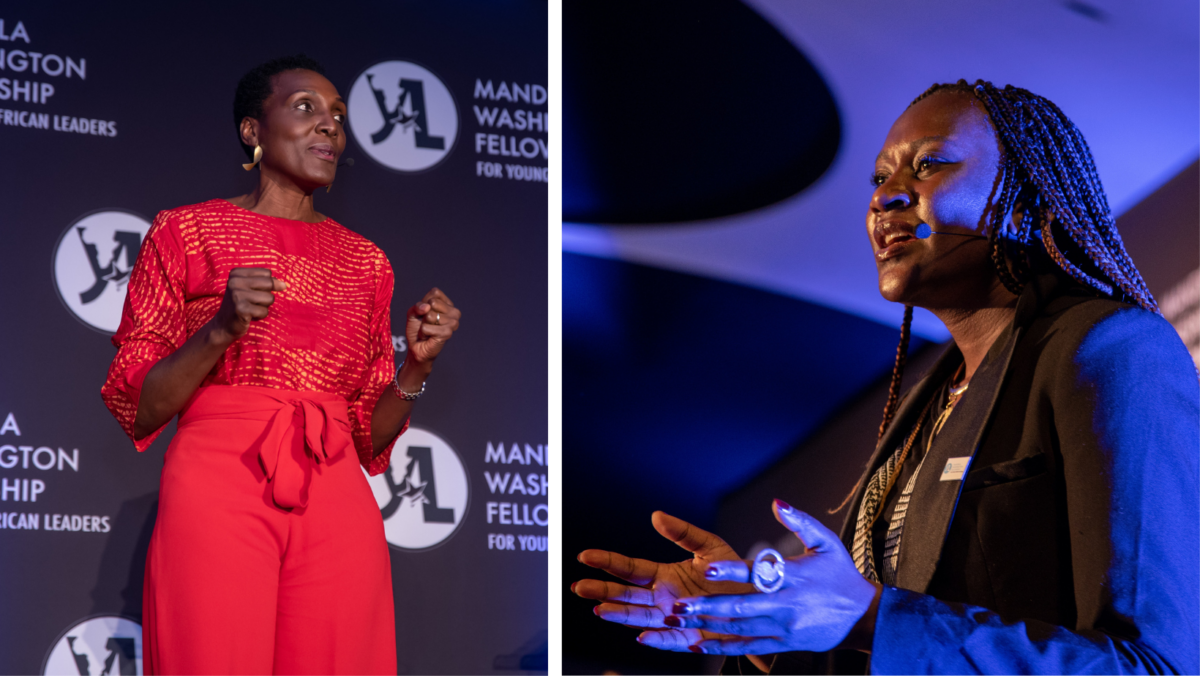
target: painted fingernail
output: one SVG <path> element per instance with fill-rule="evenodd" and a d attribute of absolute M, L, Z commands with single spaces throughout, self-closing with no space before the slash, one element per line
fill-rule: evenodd
<path fill-rule="evenodd" d="M 690 605 L 684 602 L 678 602 L 673 605 L 672 610 L 673 614 L 678 615 L 683 615 L 690 614 L 691 610 Z"/>
<path fill-rule="evenodd" d="M 640 644 L 644 643 L 642 634 L 640 634 L 636 637 L 636 641 L 640 643 Z"/>
<path fill-rule="evenodd" d="M 704 648 L 698 645 L 692 645 L 688 647 L 691 652 L 701 654 L 705 654 Z"/>
<path fill-rule="evenodd" d="M 779 498 L 774 500 L 775 505 L 778 509 L 782 511 L 786 511 L 790 512 L 794 510 L 789 504 Z"/>
<path fill-rule="evenodd" d="M 579 582 L 575 582 L 570 585 L 570 590 L 573 594 L 575 592 L 575 588 L 578 583 Z"/>
<path fill-rule="evenodd" d="M 719 576 L 720 572 L 716 566 L 711 566 L 706 569 L 705 574 L 706 579 L 715 579 Z"/>
<path fill-rule="evenodd" d="M 676 627 L 681 627 L 682 625 L 681 618 L 674 615 L 670 615 L 665 618 L 664 622 L 667 626 Z"/>
<path fill-rule="evenodd" d="M 599 606 L 594 606 L 592 613 L 598 617 L 602 617 L 602 616 L 599 610 Z"/>

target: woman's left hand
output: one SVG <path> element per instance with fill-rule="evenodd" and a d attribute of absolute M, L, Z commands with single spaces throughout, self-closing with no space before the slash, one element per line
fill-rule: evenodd
<path fill-rule="evenodd" d="M 731 637 L 698 641 L 692 650 L 708 654 L 755 655 L 792 651 L 826 651 L 841 646 L 869 649 L 877 601 L 881 587 L 865 579 L 856 568 L 850 555 L 838 537 L 809 515 L 776 500 L 774 506 L 775 517 L 803 542 L 807 550 L 803 555 L 785 560 L 784 586 L 777 592 L 680 598 L 665 622 L 668 626 L 699 629 Z M 719 561 L 712 564 L 707 574 L 709 579 L 748 582 L 751 576 L 747 565 L 740 561 Z M 856 635 L 855 645 L 846 640 L 853 630 Z"/>
<path fill-rule="evenodd" d="M 435 287 L 428 292 L 421 300 L 410 308 L 407 314 L 406 335 L 408 346 L 408 356 L 420 363 L 430 362 L 436 358 L 459 325 L 461 313 L 441 290 Z"/>

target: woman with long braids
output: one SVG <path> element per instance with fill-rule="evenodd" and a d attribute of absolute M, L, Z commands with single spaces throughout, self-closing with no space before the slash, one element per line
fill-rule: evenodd
<path fill-rule="evenodd" d="M 787 559 L 767 553 L 748 566 L 721 539 L 658 511 L 652 519 L 660 533 L 694 554 L 690 560 L 665 565 L 597 550 L 584 551 L 579 559 L 631 584 L 584 580 L 572 585 L 576 595 L 601 601 L 595 613 L 608 621 L 644 628 L 637 640 L 655 648 L 741 656 L 726 671 L 797 673 L 1199 673 L 1200 620 L 1200 385 L 1188 352 L 1158 309 L 1121 242 L 1087 144 L 1073 123 L 1051 101 L 1021 89 L 961 81 L 933 87 L 917 98 L 892 126 L 876 162 L 867 219 L 883 297 L 906 306 L 896 364 L 875 453 L 845 505 L 850 506 L 840 538 L 809 516 L 776 499 L 773 513 L 806 545 L 804 555 Z M 913 306 L 927 308 L 947 326 L 954 343 L 904 398 L 900 394 Z"/>

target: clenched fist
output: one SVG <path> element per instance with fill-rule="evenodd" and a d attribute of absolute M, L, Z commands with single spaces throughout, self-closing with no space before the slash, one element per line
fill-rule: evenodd
<path fill-rule="evenodd" d="M 260 320 L 266 318 L 275 299 L 274 293 L 286 290 L 287 286 L 284 280 L 273 278 L 269 269 L 263 268 L 233 268 L 230 272 L 226 289 L 222 302 L 213 320 L 214 328 L 227 334 L 230 340 L 235 340 L 246 334 L 252 321 Z"/>
<path fill-rule="evenodd" d="M 459 325 L 461 313 L 441 290 L 435 287 L 408 311 L 405 331 L 409 349 L 408 356 L 420 363 L 429 362 L 436 358 Z"/>

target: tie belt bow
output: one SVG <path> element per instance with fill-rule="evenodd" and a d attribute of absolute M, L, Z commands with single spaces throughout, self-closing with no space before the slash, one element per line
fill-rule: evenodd
<path fill-rule="evenodd" d="M 201 388 L 180 417 L 180 426 L 201 419 L 224 419 L 260 420 L 267 423 L 266 432 L 257 442 L 249 442 L 258 447 L 258 460 L 268 482 L 272 483 L 272 496 L 277 506 L 287 509 L 306 506 L 312 473 L 322 465 L 337 460 L 352 443 L 346 401 L 339 396 L 316 392 L 300 392 L 253 386 L 207 386 Z M 289 437 L 288 432 L 295 428 L 295 434 L 302 434 L 303 454 L 298 453 L 294 437 Z"/>

